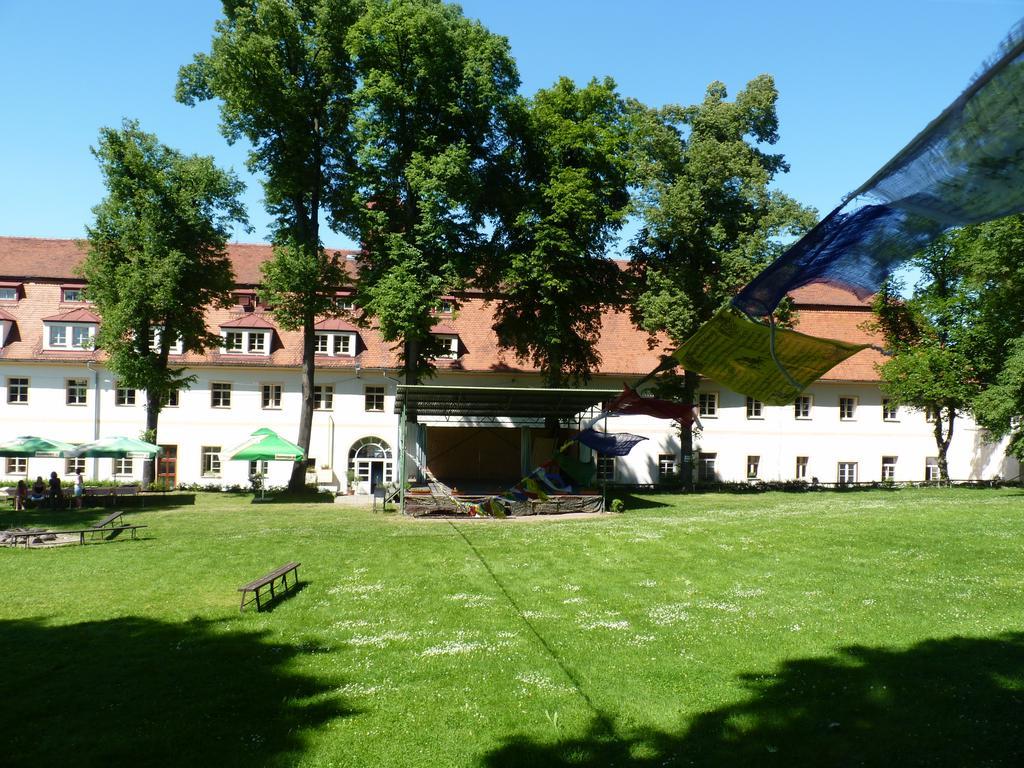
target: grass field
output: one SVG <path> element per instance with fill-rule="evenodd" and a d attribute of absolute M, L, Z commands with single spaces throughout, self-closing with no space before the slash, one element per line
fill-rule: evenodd
<path fill-rule="evenodd" d="M 0 765 L 378 766 L 776 766 L 865 765 L 1018 766 L 1024 763 L 1024 496 L 1020 490 L 953 490 L 805 494 L 651 496 L 630 498 L 625 514 L 582 519 L 425 521 L 324 505 L 252 504 L 247 496 L 199 495 L 194 506 L 128 513 L 128 521 L 147 524 L 144 539 L 47 550 L 0 550 Z M 238 611 L 238 586 L 293 558 L 302 562 L 303 589 L 263 613 Z M 29 523 L 69 528 L 101 518 L 103 511 L 19 517 L 0 512 L 0 527 Z"/>

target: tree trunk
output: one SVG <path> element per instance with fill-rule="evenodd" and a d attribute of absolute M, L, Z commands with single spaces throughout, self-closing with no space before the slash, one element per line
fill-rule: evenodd
<path fill-rule="evenodd" d="M 145 438 L 147 442 L 157 443 L 157 432 L 159 415 L 162 407 L 161 397 L 152 397 L 147 393 Z M 144 489 L 149 489 L 155 481 L 156 475 L 156 464 L 159 459 L 155 457 L 144 460 L 142 485 Z"/>
<path fill-rule="evenodd" d="M 693 433 L 692 424 L 686 424 L 680 426 L 680 476 L 683 488 L 692 491 L 694 487 L 693 441 Z M 700 375 L 695 371 L 685 370 L 681 395 L 682 402 L 688 404 L 694 403 L 698 386 L 700 382 Z"/>
<path fill-rule="evenodd" d="M 949 484 L 947 453 L 953 434 L 956 412 L 953 407 L 937 407 L 935 411 L 936 418 L 934 428 L 934 433 L 937 449 L 937 461 L 941 483 Z M 943 426 L 944 422 L 943 415 L 944 410 L 947 415 L 945 421 L 948 426 L 944 435 Z"/>
<path fill-rule="evenodd" d="M 302 406 L 297 444 L 302 448 L 308 459 L 311 439 L 311 431 L 314 408 L 315 352 L 315 319 L 311 312 L 304 318 L 303 331 L 302 400 Z M 295 462 L 288 485 L 289 491 L 297 492 L 305 488 L 306 460 Z"/>

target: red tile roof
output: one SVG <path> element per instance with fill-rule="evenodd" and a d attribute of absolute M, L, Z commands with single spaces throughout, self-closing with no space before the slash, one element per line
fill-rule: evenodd
<path fill-rule="evenodd" d="M 0 237 L 0 279 L 24 283 L 25 298 L 3 305 L 16 325 L 0 354 L 0 359 L 34 359 L 42 350 L 42 320 L 55 315 L 71 320 L 60 300 L 59 284 L 76 278 L 77 268 L 85 254 L 83 241 Z M 458 297 L 460 307 L 450 318 L 439 319 L 434 332 L 459 335 L 463 354 L 456 360 L 435 360 L 438 369 L 484 372 L 530 373 L 536 370 L 530 361 L 517 359 L 513 352 L 499 348 L 494 331 L 494 302 L 474 292 Z M 812 284 L 791 292 L 797 306 L 796 329 L 809 334 L 853 342 L 879 344 L 878 337 L 860 327 L 870 316 L 870 302 L 842 289 L 823 284 Z M 633 325 L 627 312 L 608 312 L 603 316 L 598 350 L 601 374 L 631 378 L 652 371 L 671 347 L 665 336 L 651 337 Z M 269 355 L 229 355 L 213 350 L 204 355 L 174 355 L 174 363 L 196 367 L 215 365 L 270 367 L 299 367 L 301 363 L 301 332 L 276 329 L 280 342 Z M 320 320 L 317 329 L 359 332 L 362 343 L 356 357 L 326 357 L 316 360 L 321 368 L 353 368 L 357 363 L 364 368 L 398 368 L 400 359 L 392 344 L 384 341 L 375 328 L 359 328 L 339 318 Z M 246 289 L 260 284 L 260 264 L 273 255 L 269 244 L 230 244 L 228 248 L 238 286 Z M 823 380 L 876 381 L 875 363 L 884 359 L 878 350 L 869 348 L 831 370 Z M 258 313 L 241 316 L 236 308 L 206 309 L 207 327 L 275 327 Z M 77 360 L 103 356 L 100 352 L 46 352 L 45 358 Z M 337 251 L 346 258 L 346 268 L 354 274 L 353 252 Z"/>
<path fill-rule="evenodd" d="M 218 327 L 225 328 L 264 329 L 275 329 L 275 325 L 260 314 L 246 314 L 220 323 Z"/>
<path fill-rule="evenodd" d="M 314 329 L 324 331 L 337 331 L 358 332 L 359 330 L 356 326 L 342 318 L 333 317 L 323 319 L 315 323 Z"/>
<path fill-rule="evenodd" d="M 86 308 L 76 308 L 56 315 L 42 318 L 44 322 L 69 322 L 92 323 L 100 323 L 101 319 L 98 315 Z"/>

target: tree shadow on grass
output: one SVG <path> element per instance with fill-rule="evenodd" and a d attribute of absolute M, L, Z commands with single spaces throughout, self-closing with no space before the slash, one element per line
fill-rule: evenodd
<path fill-rule="evenodd" d="M 302 751 L 306 732 L 353 713 L 332 691 L 338 684 L 296 673 L 293 662 L 308 649 L 267 641 L 265 632 L 239 630 L 232 622 L 191 621 L 181 624 L 131 617 L 69 625 L 58 625 L 35 619 L 0 622 L 0 656 L 3 666 L 3 692 L 0 707 L 3 741 L 0 764 L 15 766 L 83 765 L 210 766 L 254 766 L 295 764 Z"/>
<path fill-rule="evenodd" d="M 988 639 L 953 638 L 927 641 L 906 650 L 849 647 L 830 657 L 786 661 L 775 674 L 747 674 L 742 677 L 750 695 L 745 700 L 700 714 L 678 733 L 650 729 L 625 731 L 620 726 L 601 727 L 612 720 L 599 716 L 587 736 L 555 743 L 513 738 L 485 758 L 485 765 L 494 768 L 518 766 L 720 766 L 919 766 L 1024 766 L 1024 634 L 1015 633 Z"/>

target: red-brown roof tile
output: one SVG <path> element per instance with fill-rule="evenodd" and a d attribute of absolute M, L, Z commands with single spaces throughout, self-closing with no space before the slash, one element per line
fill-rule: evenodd
<path fill-rule="evenodd" d="M 59 314 L 43 318 L 43 322 L 68 322 L 91 323 L 100 323 L 101 319 L 98 315 L 86 308 L 77 308 L 75 309 L 66 311 Z"/>
<path fill-rule="evenodd" d="M 260 314 L 247 314 L 220 323 L 218 327 L 225 328 L 264 329 L 275 329 L 275 325 Z"/>

